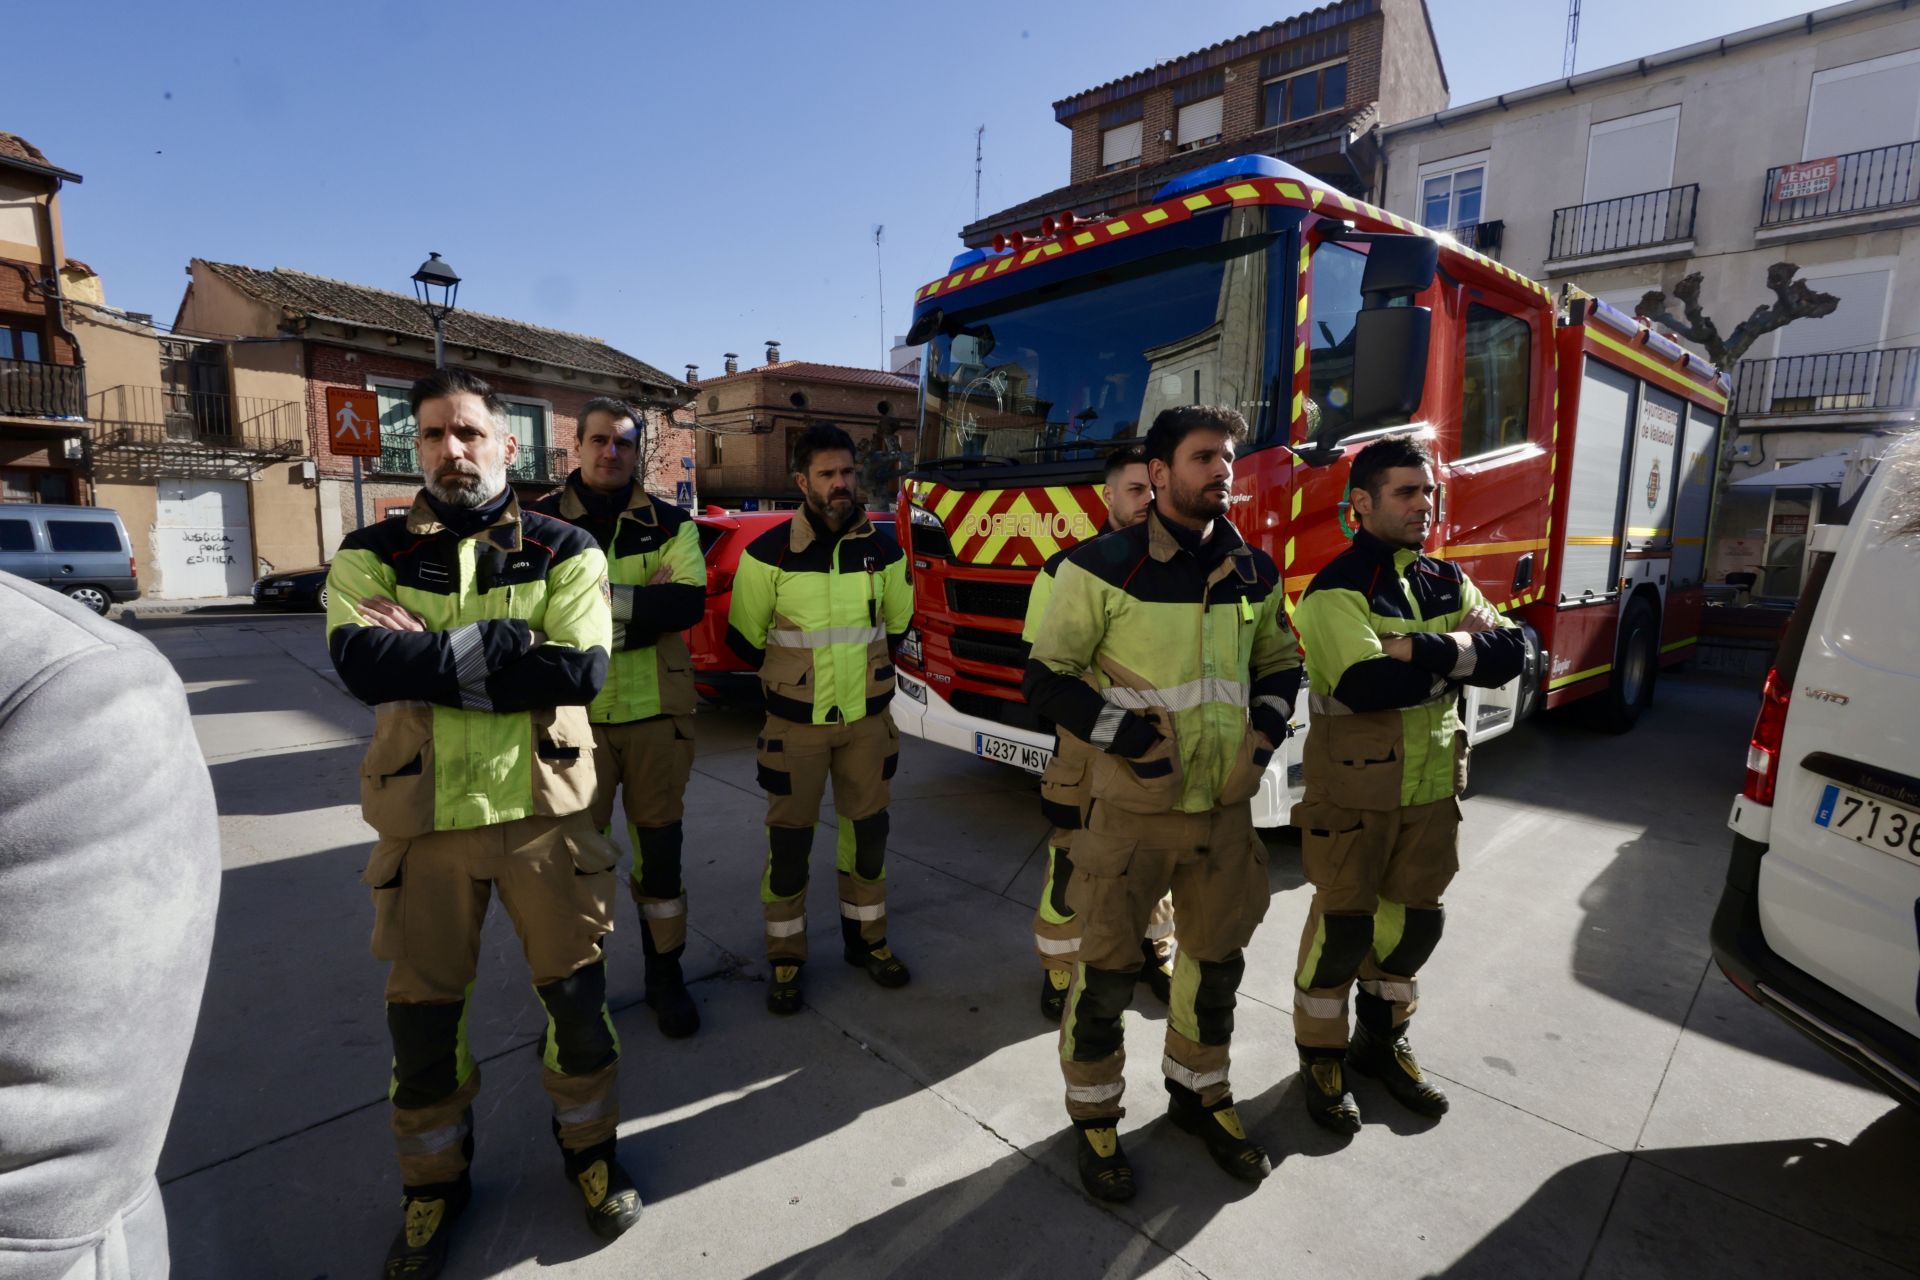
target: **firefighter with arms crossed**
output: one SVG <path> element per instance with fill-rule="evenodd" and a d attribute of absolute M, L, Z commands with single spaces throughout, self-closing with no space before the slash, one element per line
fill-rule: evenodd
<path fill-rule="evenodd" d="M 1430 452 L 1416 437 L 1389 437 L 1366 446 L 1353 458 L 1348 495 L 1357 529 L 1351 546 L 1316 574 L 1294 613 L 1310 670 L 1310 723 L 1303 758 L 1305 792 L 1291 819 L 1301 832 L 1303 869 L 1315 890 L 1301 941 L 1294 996 L 1294 1022 L 1305 1104 L 1314 1121 L 1338 1133 L 1357 1133 L 1361 1115 L 1344 1075 L 1347 1066 L 1380 1080 L 1398 1102 L 1434 1118 L 1448 1110 L 1446 1095 L 1423 1075 L 1406 1034 L 1417 1005 L 1417 973 L 1441 938 L 1442 896 L 1458 867 L 1459 793 L 1466 780 L 1467 746 L 1457 709 L 1463 684 L 1494 688 L 1516 677 L 1524 664 L 1524 638 L 1457 566 L 1420 552 L 1431 528 L 1436 480 Z M 1348 996 L 1357 979 L 1356 1026 L 1349 1045 Z"/>
<path fill-rule="evenodd" d="M 1054 827 L 1049 837 L 1047 871 L 1034 921 L 1035 947 L 1044 969 L 1039 1009 L 1047 1020 L 1057 1025 L 1063 1013 L 1080 939 L 1079 923 L 1065 897 L 1073 869 L 1070 850 L 1073 833 L 1082 826 L 1087 799 L 1086 776 L 1093 748 L 1070 732 L 1056 728 L 1055 751 L 1041 779 L 1042 813 Z M 1100 536 L 1145 521 L 1153 496 L 1145 456 L 1136 446 L 1115 450 L 1107 459 L 1102 495 L 1108 518 Z M 1155 909 L 1142 942 L 1140 977 L 1163 1003 L 1169 997 L 1173 948 L 1173 918 L 1170 899 L 1163 898 Z M 1052 555 L 1036 576 L 1030 593 L 1021 640 L 1031 646 L 1038 633 L 1060 567 L 1074 547 Z"/>
<path fill-rule="evenodd" d="M 1081 945 L 1062 1023 L 1060 1054 L 1081 1182 L 1095 1199 L 1126 1200 L 1134 1194 L 1133 1172 L 1116 1134 L 1125 1080 L 1122 1019 L 1136 983 L 1140 942 L 1156 903 L 1170 889 L 1180 924 L 1162 1064 L 1175 1125 L 1201 1137 L 1214 1161 L 1239 1180 L 1258 1182 L 1271 1171 L 1266 1151 L 1247 1138 L 1233 1103 L 1228 1076 L 1233 1011 L 1247 946 L 1270 901 L 1266 851 L 1252 824 L 1250 800 L 1287 728 L 1300 676 L 1300 650 L 1285 620 L 1277 571 L 1270 557 L 1248 545 L 1228 520 L 1234 448 L 1247 429 L 1239 413 L 1224 407 L 1191 405 L 1160 412 L 1143 442 L 1155 497 L 1147 521 L 1079 545 L 1066 559 L 1032 651 L 1024 687 L 1036 710 L 1092 745 L 1089 817 L 1074 838 L 1068 900 L 1081 923 Z"/>
<path fill-rule="evenodd" d="M 564 523 L 521 510 L 505 479 L 518 447 L 491 387 L 463 370 L 440 370 L 414 384 L 410 396 L 425 487 L 407 514 L 349 532 L 328 573 L 329 653 L 349 692 L 376 708 L 375 730 L 361 769 L 362 812 L 379 837 L 364 874 L 374 903 L 373 955 L 392 964 L 385 989 L 393 1058 L 391 1122 L 403 1180 L 403 1224 L 388 1253 L 385 1276 L 418 1280 L 441 1272 L 452 1224 L 467 1206 L 479 1072 L 468 1046 L 468 1007 L 489 898 L 496 891 L 512 919 L 548 1019 L 543 1074 L 564 1169 L 597 1236 L 612 1240 L 641 1214 L 640 1196 L 615 1158 L 618 1044 L 608 1016 L 602 940 L 612 929 L 614 847 L 597 832 L 589 807 L 596 786 L 587 709 L 605 680 L 610 633 L 605 558 L 588 536 Z"/>
<path fill-rule="evenodd" d="M 855 447 L 845 430 L 818 422 L 801 432 L 794 451 L 793 478 L 805 503 L 801 511 L 751 542 L 741 556 L 732 591 L 727 641 L 744 660 L 759 669 L 768 715 L 757 745 L 758 778 L 768 797 L 767 858 L 761 892 L 771 980 L 766 1004 L 774 1014 L 792 1014 L 802 1006 L 800 971 L 807 957 L 805 903 L 814 828 L 828 777 L 832 779 L 838 831 L 836 861 L 844 959 L 887 988 L 905 986 L 911 974 L 887 943 L 885 867 L 890 781 L 897 767 L 899 735 L 887 707 L 896 686 L 891 652 L 910 626 L 912 605 L 901 548 L 875 528 L 857 502 Z"/>
<path fill-rule="evenodd" d="M 632 408 L 618 399 L 596 398 L 579 415 L 580 465 L 560 489 L 528 505 L 531 510 L 566 521 L 589 534 L 608 558 L 613 635 L 606 683 L 590 708 L 599 784 L 592 817 L 608 835 L 618 789 L 634 856 L 629 886 L 640 917 L 647 1000 L 663 1033 L 675 1038 L 691 1035 L 699 1026 L 699 1014 L 685 987 L 681 964 L 687 933 L 687 899 L 682 876 L 683 800 L 694 757 L 693 716 L 696 698 L 689 651 L 682 632 L 699 621 L 705 608 L 705 567 L 695 523 L 677 507 L 652 499 L 635 476 L 643 439 Z"/>

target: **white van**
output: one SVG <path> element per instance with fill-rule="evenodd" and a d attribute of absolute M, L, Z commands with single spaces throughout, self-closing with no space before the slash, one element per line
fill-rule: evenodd
<path fill-rule="evenodd" d="M 1817 527 L 1808 579 L 1767 681 L 1748 757 L 1745 784 L 1728 821 L 1735 835 L 1727 883 L 1711 928 L 1715 959 L 1735 985 L 1910 1106 L 1920 1108 L 1920 432 L 1895 440 L 1861 494 L 1849 525 Z"/>

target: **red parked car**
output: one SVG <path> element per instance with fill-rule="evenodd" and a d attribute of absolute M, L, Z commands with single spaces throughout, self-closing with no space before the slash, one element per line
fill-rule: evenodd
<path fill-rule="evenodd" d="M 767 511 L 731 511 L 709 506 L 705 512 L 694 517 L 707 567 L 707 606 L 703 619 L 686 633 L 700 694 L 719 701 L 757 688 L 757 674 L 737 657 L 726 641 L 733 580 L 744 548 L 772 526 L 795 516 L 794 509 Z M 895 536 L 895 514 L 890 511 L 868 511 L 873 526 L 889 537 Z"/>

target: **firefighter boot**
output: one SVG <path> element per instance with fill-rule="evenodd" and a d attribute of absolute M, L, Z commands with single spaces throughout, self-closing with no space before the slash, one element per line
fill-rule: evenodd
<path fill-rule="evenodd" d="M 1064 1012 L 1066 1000 L 1073 976 L 1070 970 L 1046 969 L 1043 973 L 1043 981 L 1040 997 L 1040 1010 L 1047 1020 L 1056 1025 L 1060 1022 Z"/>
<path fill-rule="evenodd" d="M 1135 1193 L 1133 1169 L 1118 1141 L 1117 1117 L 1074 1121 L 1077 1173 L 1086 1192 L 1096 1200 L 1111 1202 L 1131 1201 Z"/>
<path fill-rule="evenodd" d="M 843 958 L 848 964 L 865 969 L 871 979 L 877 984 L 886 988 L 904 987 L 910 980 L 910 971 L 885 943 L 870 944 L 861 937 L 860 921 L 843 917 L 841 922 L 843 935 Z"/>
<path fill-rule="evenodd" d="M 800 963 L 775 961 L 772 965 L 771 978 L 766 1003 L 770 1012 L 780 1015 L 790 1015 L 798 1012 L 803 1003 L 800 978 L 801 967 Z"/>
<path fill-rule="evenodd" d="M 1169 1096 L 1168 1116 L 1178 1128 L 1202 1138 L 1211 1157 L 1220 1168 L 1237 1179 L 1251 1183 L 1263 1180 L 1272 1172 L 1269 1157 L 1262 1147 L 1248 1139 L 1230 1095 L 1210 1106 L 1203 1104 L 1197 1092 L 1168 1078 L 1165 1083 Z"/>
<path fill-rule="evenodd" d="M 1145 983 L 1154 996 L 1164 1003 L 1169 1002 L 1171 994 L 1172 960 L 1162 958 L 1154 940 L 1143 937 L 1141 944 L 1143 960 L 1138 972 L 1137 981 Z"/>
<path fill-rule="evenodd" d="M 610 1139 L 579 1152 L 563 1151 L 565 1173 L 583 1197 L 587 1225 L 598 1238 L 608 1241 L 616 1240 L 637 1221 L 642 1211 L 642 1201 L 637 1189 L 615 1157 L 615 1139 Z"/>
<path fill-rule="evenodd" d="M 1357 1134 L 1361 1127 L 1361 1114 L 1347 1081 L 1345 1055 L 1337 1051 L 1333 1053 L 1301 1053 L 1299 1074 L 1304 1105 L 1314 1122 L 1335 1133 L 1345 1136 Z"/>
<path fill-rule="evenodd" d="M 469 1176 L 463 1173 L 457 1181 L 406 1188 L 403 1203 L 403 1227 L 393 1241 L 386 1257 L 383 1274 L 384 1280 L 433 1280 L 441 1274 L 446 1258 L 453 1226 L 468 1205 L 471 1193 Z"/>
<path fill-rule="evenodd" d="M 686 988 L 680 964 L 685 945 L 664 954 L 657 952 L 651 935 L 643 919 L 641 931 L 645 966 L 645 1002 L 655 1013 L 658 1026 L 662 1033 L 670 1038 L 682 1038 L 692 1035 L 700 1025 L 699 1013 Z"/>
<path fill-rule="evenodd" d="M 1449 1110 L 1449 1101 L 1444 1093 L 1424 1076 L 1402 1027 L 1396 1028 L 1391 1038 L 1377 1036 L 1363 1023 L 1356 1028 L 1349 1052 L 1355 1070 L 1379 1080 L 1394 1098 L 1416 1113 L 1437 1119 Z"/>

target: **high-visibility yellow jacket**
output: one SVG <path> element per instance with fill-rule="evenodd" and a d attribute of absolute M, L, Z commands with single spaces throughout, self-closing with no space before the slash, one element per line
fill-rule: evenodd
<path fill-rule="evenodd" d="M 1087 773 L 1094 750 L 1086 741 L 1062 726 L 1055 725 L 1055 750 L 1042 776 L 1041 813 L 1054 827 L 1069 831 L 1080 829 L 1087 800 Z M 1055 585 L 1059 568 L 1075 548 L 1069 546 L 1049 557 L 1035 577 L 1030 590 L 1021 637 L 1030 650 L 1037 636 Z"/>
<path fill-rule="evenodd" d="M 799 723 L 847 723 L 884 710 L 895 690 L 892 650 L 911 625 L 912 603 L 902 551 L 893 539 L 877 531 L 863 511 L 840 535 L 823 534 L 803 511 L 755 539 L 743 550 L 733 584 L 728 633 L 729 646 L 760 671 L 768 712 Z"/>
<path fill-rule="evenodd" d="M 561 488 L 528 504 L 527 510 L 559 518 L 594 535 L 608 561 L 614 636 L 606 681 L 588 711 L 593 723 L 620 724 L 662 716 L 693 714 L 696 698 L 691 660 L 683 632 L 700 621 L 705 607 L 705 566 L 695 522 L 680 508 L 652 499 L 638 482 L 605 538 L 588 514 L 577 469 Z M 671 572 L 671 580 L 653 585 L 652 579 L 663 566 Z"/>
<path fill-rule="evenodd" d="M 1290 715 L 1300 676 L 1300 651 L 1284 615 L 1278 573 L 1270 557 L 1247 544 L 1227 520 L 1216 520 L 1210 541 L 1189 547 L 1153 511 L 1145 522 L 1076 546 L 1062 565 L 1032 649 L 1025 688 L 1036 709 L 1100 750 L 1091 773 L 1092 798 L 1132 812 L 1204 812 L 1251 798 L 1278 742 L 1249 723 L 1250 708 L 1270 713 L 1280 725 Z M 1123 760 L 1113 750 L 1141 737 L 1134 723 L 1144 716 L 1159 736 L 1145 752 Z"/>
<path fill-rule="evenodd" d="M 593 745 L 586 709 L 604 682 L 611 628 L 604 556 L 585 533 L 563 522 L 521 510 L 512 496 L 493 523 L 473 536 L 458 536 L 440 522 L 422 493 L 405 519 L 386 519 L 347 534 L 331 565 L 328 580 L 327 636 L 330 655 L 350 693 L 376 707 L 376 729 L 361 769 L 364 817 L 383 838 L 408 838 L 436 830 L 468 829 L 535 815 L 561 816 L 588 808 L 594 789 Z M 358 605 L 373 596 L 395 600 L 423 620 L 425 632 L 395 631 L 366 624 Z"/>
<path fill-rule="evenodd" d="M 1466 741 L 1456 709 L 1462 683 L 1494 688 L 1517 676 L 1525 662 L 1524 638 L 1512 620 L 1498 613 L 1457 565 L 1408 549 L 1391 547 L 1362 530 L 1347 549 L 1316 574 L 1293 615 L 1306 649 L 1310 686 L 1310 722 L 1303 764 L 1306 788 L 1342 808 L 1374 810 L 1431 803 L 1455 795 L 1465 781 Z M 1385 655 L 1381 636 L 1407 634 L 1414 642 L 1413 662 L 1401 662 Z M 1470 626 L 1481 626 L 1464 646 L 1444 633 L 1461 633 Z"/>

